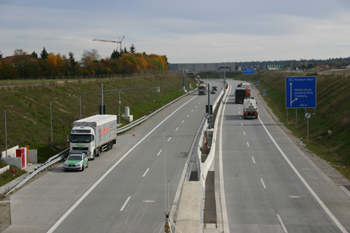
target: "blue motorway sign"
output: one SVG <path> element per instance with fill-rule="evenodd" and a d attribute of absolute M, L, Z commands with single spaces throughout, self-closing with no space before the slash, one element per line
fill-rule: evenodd
<path fill-rule="evenodd" d="M 254 74 L 254 68 L 243 68 L 243 74 Z"/>
<path fill-rule="evenodd" d="M 286 108 L 315 108 L 316 106 L 316 77 L 308 76 L 304 77 L 286 77 L 286 85 L 285 83 L 286 92 L 285 90 L 286 96 Z"/>

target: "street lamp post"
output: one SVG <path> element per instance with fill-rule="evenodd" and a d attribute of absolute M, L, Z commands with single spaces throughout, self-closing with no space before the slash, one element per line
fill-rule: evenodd
<path fill-rule="evenodd" d="M 52 125 L 52 114 L 51 105 L 51 101 L 56 99 L 58 98 L 51 98 L 50 101 L 50 124 L 51 138 L 50 137 L 51 141 L 51 149 L 53 146 L 53 140 Z"/>
<path fill-rule="evenodd" d="M 85 91 L 84 93 L 80 93 L 79 96 L 80 112 L 80 119 L 82 119 L 81 108 L 81 95 L 85 94 Z"/>
<path fill-rule="evenodd" d="M 6 114 L 6 109 L 13 107 L 14 106 L 8 106 L 4 108 L 4 112 L 5 126 L 5 144 L 6 158 L 7 156 L 7 129 Z"/>
<path fill-rule="evenodd" d="M 118 113 L 119 115 L 118 120 L 118 124 L 120 124 L 120 92 L 122 91 L 139 90 L 153 89 L 157 89 L 157 92 L 160 92 L 160 87 L 155 87 L 141 88 L 125 89 L 109 90 L 103 90 L 103 84 L 101 84 L 101 106 L 103 106 L 103 93 L 106 92 L 118 92 Z M 103 107 L 102 108 L 103 110 Z"/>

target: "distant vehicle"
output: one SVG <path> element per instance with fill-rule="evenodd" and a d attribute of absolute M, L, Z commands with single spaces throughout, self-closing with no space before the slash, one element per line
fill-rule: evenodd
<path fill-rule="evenodd" d="M 207 88 L 206 84 L 203 83 L 199 85 L 198 88 L 198 95 L 203 95 L 201 94 L 206 95 L 207 89 Z"/>
<path fill-rule="evenodd" d="M 217 91 L 217 86 L 213 86 L 212 89 L 216 91 Z"/>
<path fill-rule="evenodd" d="M 243 115 L 245 119 L 251 118 L 256 119 L 258 118 L 258 114 L 257 103 L 254 97 L 245 97 L 243 105 Z"/>
<path fill-rule="evenodd" d="M 80 153 L 75 152 L 71 152 L 71 153 L 65 161 L 63 165 L 63 167 L 64 171 L 71 170 L 78 170 L 83 171 L 85 167 L 86 169 L 88 166 L 88 158 L 85 153 L 80 152 Z"/>
<path fill-rule="evenodd" d="M 89 159 L 94 160 L 95 156 L 99 156 L 102 151 L 107 151 L 111 149 L 116 142 L 117 132 L 116 134 L 117 126 L 117 115 L 96 115 L 86 118 L 78 120 L 73 122 L 73 127 L 69 136 L 70 146 L 70 152 L 82 152 L 86 154 Z"/>
<path fill-rule="evenodd" d="M 243 104 L 243 102 L 246 96 L 246 89 L 244 88 L 236 88 L 235 91 L 235 103 L 238 104 Z"/>
<path fill-rule="evenodd" d="M 242 83 L 240 83 L 236 86 L 239 87 L 243 86 L 242 85 Z"/>
<path fill-rule="evenodd" d="M 249 83 L 241 83 L 241 87 L 244 88 L 252 89 L 251 88 L 251 84 Z"/>
<path fill-rule="evenodd" d="M 216 92 L 213 88 L 211 91 L 211 94 L 216 94 Z"/>

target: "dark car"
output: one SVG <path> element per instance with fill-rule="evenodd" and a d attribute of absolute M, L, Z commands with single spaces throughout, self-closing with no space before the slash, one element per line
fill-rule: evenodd
<path fill-rule="evenodd" d="M 217 86 L 213 86 L 212 89 L 215 91 L 217 91 Z"/>

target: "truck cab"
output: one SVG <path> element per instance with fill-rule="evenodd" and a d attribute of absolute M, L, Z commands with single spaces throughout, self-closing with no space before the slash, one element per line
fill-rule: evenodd
<path fill-rule="evenodd" d="M 94 137 L 95 133 L 93 128 L 91 127 L 73 127 L 69 138 L 70 144 L 70 151 L 73 152 L 82 152 L 86 154 L 89 159 L 94 159 L 95 142 Z"/>

